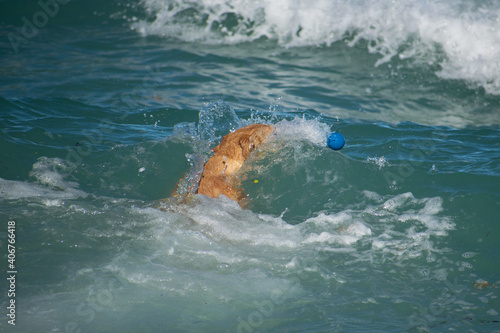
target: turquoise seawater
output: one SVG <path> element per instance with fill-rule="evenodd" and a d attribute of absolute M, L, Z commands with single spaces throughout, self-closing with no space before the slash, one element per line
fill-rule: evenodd
<path fill-rule="evenodd" d="M 0 332 L 500 332 L 500 20 L 500 4 L 496 1 L 347 1 L 257 0 L 29 1 L 0 1 L 0 244 L 4 281 L 0 286 Z M 203 164 L 224 135 L 250 123 L 275 124 L 277 132 L 269 143 L 249 160 L 240 178 L 249 201 L 245 210 L 224 196 L 216 199 L 194 194 Z M 347 144 L 336 152 L 326 147 L 326 136 L 334 130 L 343 134 Z"/>

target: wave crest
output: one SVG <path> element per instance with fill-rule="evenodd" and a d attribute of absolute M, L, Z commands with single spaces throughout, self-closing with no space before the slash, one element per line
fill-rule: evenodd
<path fill-rule="evenodd" d="M 274 40 L 286 47 L 329 45 L 342 40 L 352 46 L 366 43 L 368 51 L 381 55 L 375 66 L 386 63 L 394 58 L 410 59 L 418 63 L 433 65 L 437 64 L 440 68 L 435 74 L 446 79 L 463 79 L 475 86 L 481 86 L 490 94 L 500 94 L 500 29 L 500 3 L 489 1 L 465 1 L 451 2 L 443 0 L 433 2 L 410 0 L 396 2 L 389 0 L 380 1 L 368 0 L 349 1 L 313 0 L 259 0 L 255 1 L 235 0 L 197 0 L 191 1 L 169 0 L 145 0 L 141 3 L 150 17 L 142 19 L 130 19 L 132 28 L 143 35 L 159 35 L 190 42 L 201 42 L 211 44 L 234 44 L 254 41 L 262 38 Z"/>

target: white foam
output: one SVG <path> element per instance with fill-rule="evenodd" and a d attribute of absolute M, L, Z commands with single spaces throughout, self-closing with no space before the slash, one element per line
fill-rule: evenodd
<path fill-rule="evenodd" d="M 500 3 L 491 1 L 473 2 L 465 0 L 455 1 L 440 0 L 436 1 L 403 0 L 396 2 L 392 0 L 358 0 L 346 2 L 339 0 L 199 0 L 189 1 L 143 0 L 142 4 L 152 17 L 146 20 L 131 20 L 131 27 L 144 35 L 158 35 L 178 38 L 185 41 L 196 42 L 232 44 L 256 40 L 264 36 L 276 40 L 284 46 L 327 45 L 345 39 L 351 47 L 363 40 L 368 41 L 367 50 L 381 56 L 376 66 L 387 62 L 392 58 L 409 59 L 422 64 L 439 64 L 441 68 L 436 73 L 443 78 L 467 80 L 493 94 L 500 94 L 500 19 Z"/>
<path fill-rule="evenodd" d="M 254 213 L 240 208 L 237 203 L 223 197 L 215 199 L 196 194 L 191 201 L 171 206 L 169 211 L 148 207 L 139 207 L 124 199 L 111 208 L 114 199 L 104 198 L 99 207 L 94 207 L 95 202 L 82 201 L 87 207 L 83 212 L 79 205 L 72 205 L 72 211 L 79 214 L 102 209 L 105 215 L 95 223 L 77 223 L 86 229 L 83 236 L 91 238 L 105 237 L 110 239 L 90 243 L 97 254 L 106 249 L 106 256 L 88 256 L 86 267 L 69 274 L 63 285 L 63 293 L 28 297 L 26 304 L 29 311 L 36 313 L 41 304 L 52 312 L 37 316 L 40 321 L 62 322 L 60 318 L 72 320 L 72 313 L 84 304 L 88 310 L 92 301 L 100 300 L 97 316 L 106 322 L 122 310 L 124 314 L 135 313 L 139 307 L 163 313 L 178 309 L 181 317 L 190 311 L 195 315 L 202 313 L 203 319 L 225 320 L 228 306 L 237 313 L 254 313 L 256 302 L 273 306 L 287 302 L 294 311 L 312 293 L 326 299 L 344 285 L 364 289 L 351 277 L 378 269 L 409 271 L 402 276 L 409 277 L 416 265 L 421 265 L 420 258 L 441 251 L 432 244 L 431 238 L 440 236 L 418 221 L 425 216 L 443 219 L 439 198 L 416 198 L 411 192 L 393 198 L 365 190 L 365 196 L 380 207 L 389 202 L 399 211 L 380 216 L 372 214 L 376 209 L 346 209 L 337 212 L 325 211 L 296 225 L 287 224 L 281 217 Z M 446 280 L 447 270 L 441 263 L 434 268 L 429 264 L 429 272 L 441 281 Z M 381 303 L 382 298 L 362 297 L 361 303 Z M 401 214 L 414 215 L 415 219 L 399 221 Z M 453 269 L 471 269 L 466 263 L 460 262 Z M 102 323 L 97 321 L 84 327 L 98 327 Z M 130 294 L 142 301 L 130 303 Z M 399 294 L 391 299 L 397 303 L 403 296 Z M 81 233 L 81 229 L 69 228 L 74 232 Z M 181 318 L 178 322 L 185 325 L 186 321 Z M 108 244 L 117 244 L 111 250 Z M 352 293 L 347 290 L 349 300 Z"/>
<path fill-rule="evenodd" d="M 371 229 L 366 226 L 363 223 L 357 222 L 352 224 L 345 228 L 339 228 L 336 233 L 325 232 L 321 232 L 319 235 L 314 233 L 310 234 L 303 242 L 305 244 L 313 243 L 330 244 L 347 245 L 351 245 L 355 243 L 363 237 L 372 235 Z"/>
<path fill-rule="evenodd" d="M 471 252 L 466 252 L 462 254 L 462 257 L 466 258 L 470 258 L 474 257 L 477 253 Z"/>
<path fill-rule="evenodd" d="M 72 187 L 76 187 L 79 185 L 74 182 L 69 182 L 64 179 L 65 174 L 67 174 L 71 167 L 66 161 L 59 158 L 54 158 L 40 157 L 35 164 L 34 164 L 30 173 L 30 176 L 35 177 L 38 181 L 40 183 L 44 185 L 57 187 L 61 188 Z"/>
<path fill-rule="evenodd" d="M 308 119 L 297 117 L 290 121 L 283 120 L 275 124 L 276 130 L 276 135 L 280 140 L 287 141 L 307 141 L 317 146 L 322 147 L 326 147 L 326 140 L 328 135 L 331 131 L 328 125 L 316 119 Z"/>
<path fill-rule="evenodd" d="M 203 195 L 196 195 L 196 205 L 182 205 L 178 207 L 179 213 L 187 215 L 196 225 L 196 230 L 198 230 L 203 234 L 217 241 L 245 244 L 253 244 L 257 246 L 289 247 L 296 248 L 300 241 L 300 233 L 298 229 L 288 224 L 279 218 L 262 215 L 257 215 L 248 210 L 244 210 L 235 202 L 223 196 L 216 199 L 207 197 Z"/>
<path fill-rule="evenodd" d="M 383 156 L 381 157 L 367 157 L 367 162 L 373 163 L 377 165 L 379 167 L 379 171 L 381 169 L 388 164 L 388 163 L 387 159 Z"/>
<path fill-rule="evenodd" d="M 362 192 L 366 198 L 372 201 L 379 202 L 383 199 L 382 198 L 378 193 L 372 191 L 364 190 Z"/>
<path fill-rule="evenodd" d="M 8 199 L 35 198 L 41 198 L 45 205 L 50 206 L 57 206 L 62 204 L 64 199 L 70 199 L 86 197 L 87 193 L 78 189 L 78 183 L 66 180 L 66 178 L 72 170 L 69 164 L 64 160 L 57 158 L 40 157 L 33 166 L 30 176 L 35 178 L 36 182 L 34 183 L 19 181 L 15 181 L 0 179 L 0 198 Z"/>
<path fill-rule="evenodd" d="M 393 211 L 402 206 L 407 202 L 411 200 L 415 200 L 415 198 L 412 193 L 408 192 L 396 196 L 389 199 L 383 204 L 383 208 L 388 211 Z"/>
<path fill-rule="evenodd" d="M 27 182 L 7 180 L 0 178 L 0 198 L 5 199 L 39 198 L 48 206 L 57 206 L 62 204 L 62 200 L 69 199 L 82 198 L 88 195 L 83 191 L 71 188 L 67 188 L 62 191 L 59 189 L 50 188 L 40 185 Z"/>
<path fill-rule="evenodd" d="M 486 312 L 486 313 L 492 316 L 498 316 L 499 312 L 492 308 L 490 309 Z M 489 301 L 490 300 L 486 301 L 489 302 Z"/>
<path fill-rule="evenodd" d="M 322 213 L 318 214 L 318 216 L 310 218 L 305 221 L 305 223 L 312 223 L 318 226 L 325 226 L 330 225 L 337 226 L 350 221 L 352 220 L 352 216 L 346 211 L 347 212 L 340 212 L 337 214 L 328 214 Z"/>
<path fill-rule="evenodd" d="M 219 244 L 231 244 L 245 247 L 250 251 L 263 251 L 267 248 L 285 253 L 294 252 L 307 252 L 311 246 L 324 251 L 350 253 L 355 257 L 378 257 L 383 253 L 392 255 L 401 260 L 425 256 L 429 262 L 436 260 L 433 254 L 442 250 L 435 248 L 433 238 L 438 237 L 445 237 L 455 226 L 448 216 L 443 215 L 442 199 L 438 197 L 417 199 L 411 192 L 385 198 L 374 192 L 365 191 L 365 195 L 377 205 L 358 210 L 347 209 L 336 213 L 321 212 L 297 225 L 289 225 L 280 217 L 263 214 L 255 214 L 248 210 L 242 210 L 238 204 L 222 196 L 216 200 L 197 194 L 191 204 L 179 206 L 173 209 L 182 216 L 187 216 L 193 234 L 183 236 L 191 238 L 197 233 L 197 242 L 204 238 L 206 243 L 213 241 Z M 204 250 L 196 251 L 197 255 L 213 257 L 219 262 L 229 264 L 242 263 L 249 259 L 223 254 L 220 249 Z M 371 250 L 361 253 L 355 251 L 358 243 L 371 245 Z M 177 253 L 170 244 L 164 252 Z"/>
<path fill-rule="evenodd" d="M 437 217 L 438 213 L 439 213 L 443 210 L 442 205 L 442 198 L 438 197 L 433 198 L 428 198 L 420 200 L 413 200 L 419 203 L 423 203 L 426 205 L 421 209 L 415 213 L 411 212 L 410 214 L 401 214 L 398 219 L 403 222 L 410 220 L 414 220 L 418 221 L 424 225 L 436 235 L 446 235 L 446 231 L 454 229 L 454 225 L 447 217 Z"/>

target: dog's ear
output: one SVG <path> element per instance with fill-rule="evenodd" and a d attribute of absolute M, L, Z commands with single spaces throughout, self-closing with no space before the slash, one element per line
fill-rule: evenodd
<path fill-rule="evenodd" d="M 260 146 L 263 142 L 264 141 L 262 135 L 263 134 L 258 131 L 256 131 L 250 136 L 249 141 L 249 151 L 251 152 Z"/>
<path fill-rule="evenodd" d="M 252 137 L 245 136 L 239 139 L 239 146 L 241 147 L 243 158 L 246 160 L 249 156 L 251 152 L 255 149 L 255 145 L 251 138 Z"/>

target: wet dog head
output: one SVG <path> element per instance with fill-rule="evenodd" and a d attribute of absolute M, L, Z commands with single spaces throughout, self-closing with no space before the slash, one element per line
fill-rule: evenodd
<path fill-rule="evenodd" d="M 262 145 L 268 138 L 270 134 L 274 131 L 274 127 L 270 125 L 259 124 L 255 124 L 241 128 L 236 131 L 225 136 L 219 145 L 213 149 L 214 154 L 207 162 L 204 167 L 204 171 L 199 185 L 198 192 L 212 197 L 217 197 L 222 194 L 241 203 L 241 200 L 244 196 L 243 192 L 238 187 L 238 180 L 234 176 L 241 168 L 246 160 L 250 157 L 251 153 Z"/>
<path fill-rule="evenodd" d="M 274 131 L 274 127 L 270 125 L 258 124 L 254 124 L 239 129 L 236 131 L 225 136 L 219 145 L 213 149 L 216 155 L 220 154 L 227 157 L 228 159 L 232 159 L 241 164 L 246 161 L 252 152 L 266 142 L 270 134 Z"/>

